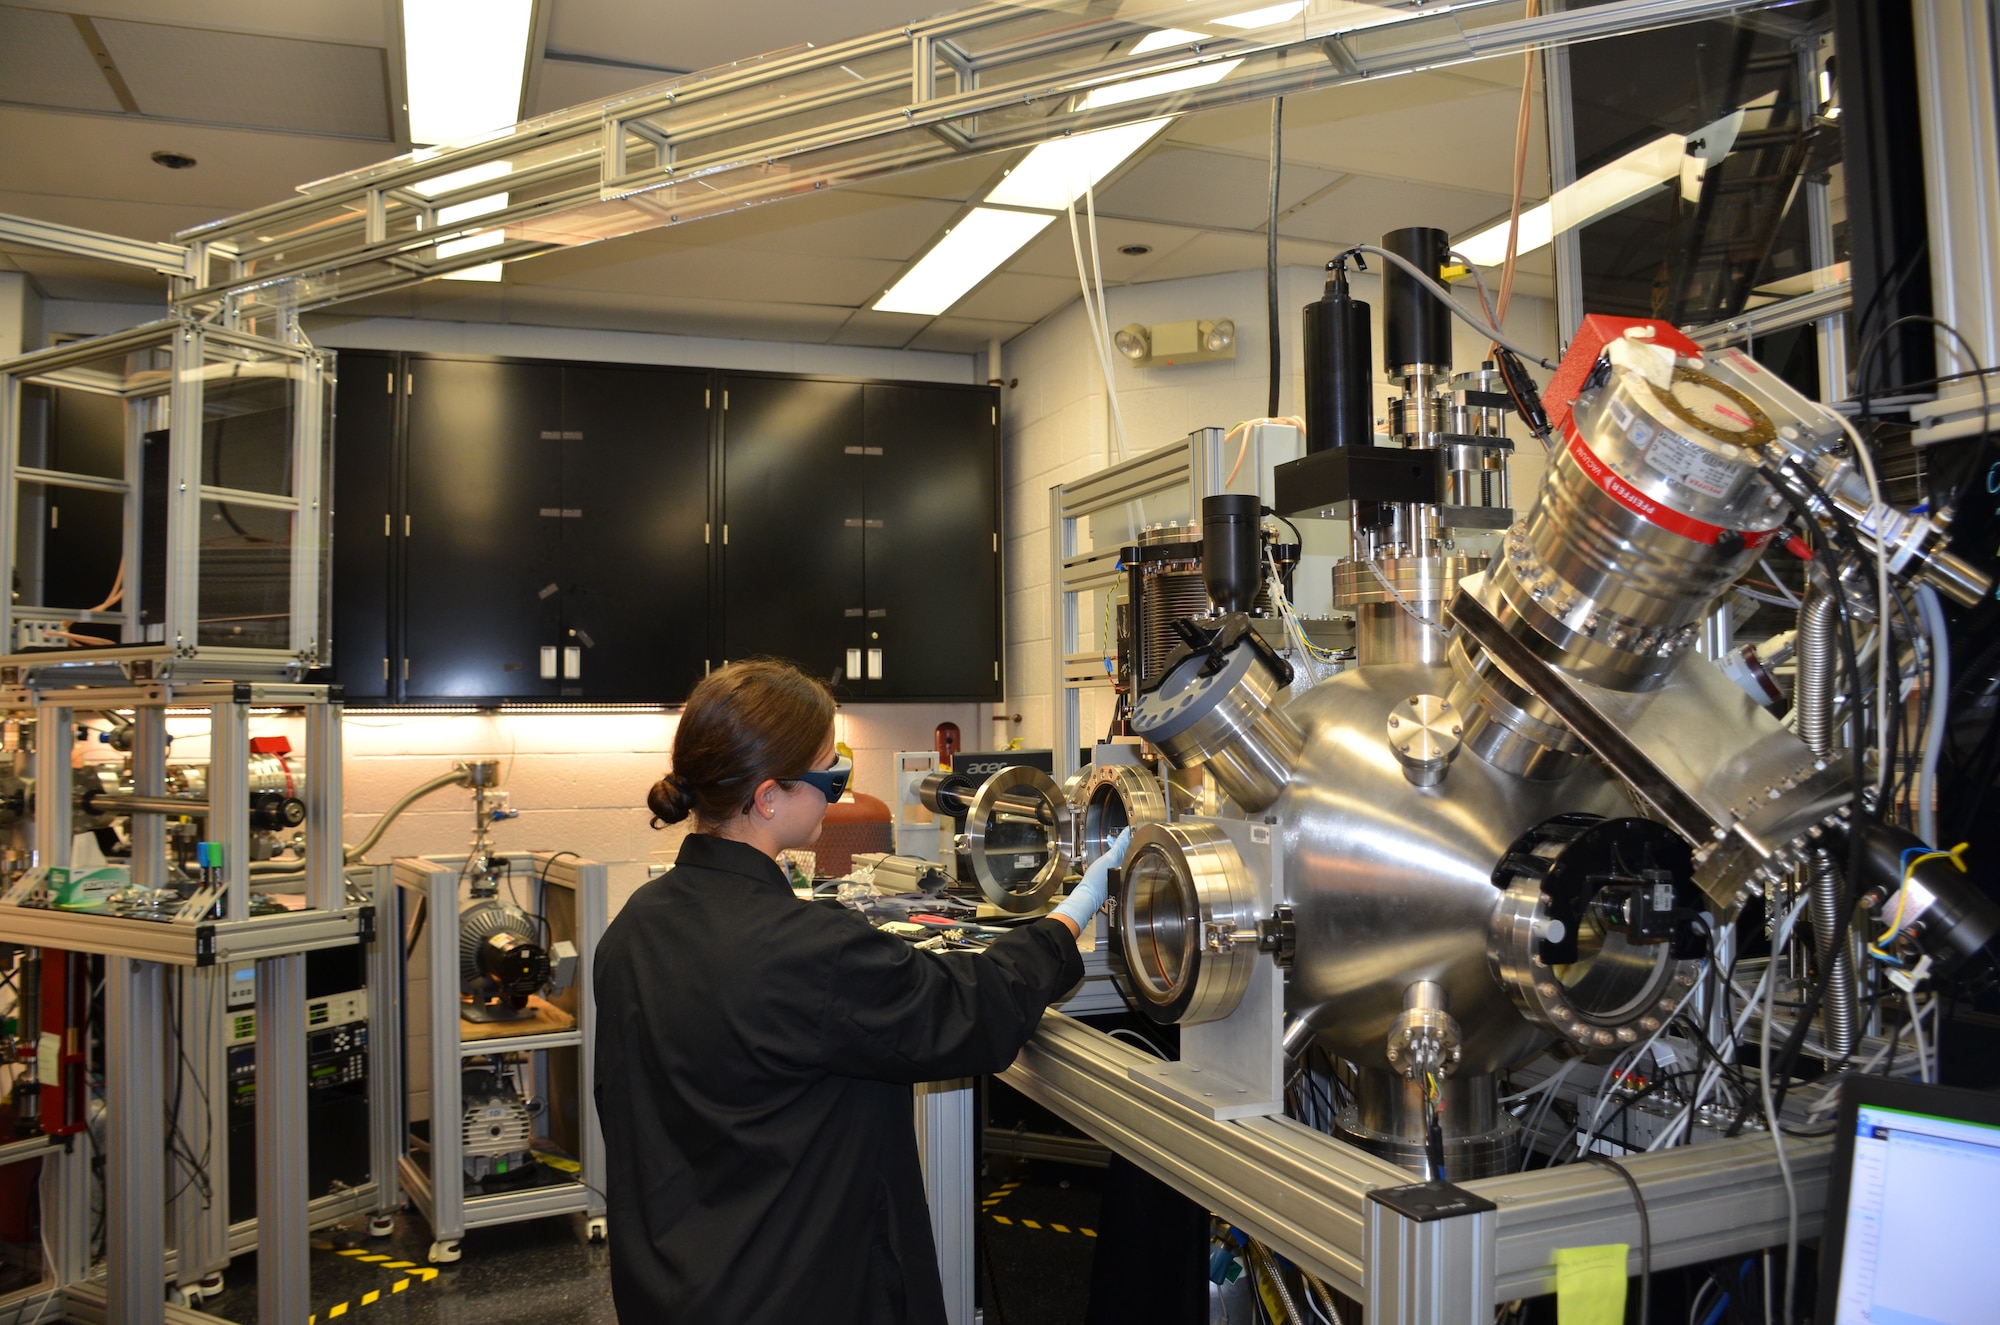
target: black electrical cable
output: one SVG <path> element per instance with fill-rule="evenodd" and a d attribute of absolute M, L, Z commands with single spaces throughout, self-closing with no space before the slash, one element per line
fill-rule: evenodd
<path fill-rule="evenodd" d="M 1280 409 L 1280 387 L 1282 371 L 1278 277 L 1278 224 L 1282 153 L 1283 96 L 1273 99 L 1271 116 L 1267 240 L 1267 331 L 1269 343 L 1269 373 L 1267 417 L 1277 417 Z"/>
<path fill-rule="evenodd" d="M 1649 1217 L 1645 1200 L 1639 1184 L 1625 1168 L 1606 1156 L 1594 1152 L 1584 1155 L 1585 1160 L 1605 1168 L 1618 1175 L 1629 1188 L 1637 1210 L 1641 1235 L 1641 1265 L 1638 1325 L 1648 1325 L 1650 1300 L 1651 1242 Z"/>
<path fill-rule="evenodd" d="M 1948 524 L 1961 501 L 1990 457 L 1992 449 L 1992 403 L 1986 368 L 1965 337 L 1953 326 L 1933 316 L 1922 314 L 1912 314 L 1896 318 L 1871 336 L 1862 350 L 1856 373 L 1857 394 L 1864 423 L 1871 418 L 1870 405 L 1869 369 L 1874 356 L 1890 333 L 1902 326 L 1922 324 L 1933 326 L 1951 337 L 1972 367 L 1981 392 L 1982 410 L 1980 441 L 1974 460 L 1960 484 L 1939 513 L 1941 521 Z"/>

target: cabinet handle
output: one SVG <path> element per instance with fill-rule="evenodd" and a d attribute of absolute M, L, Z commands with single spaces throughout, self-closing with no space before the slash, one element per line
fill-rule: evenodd
<path fill-rule="evenodd" d="M 539 440 L 562 440 L 563 434 L 557 430 L 541 430 L 539 434 Z"/>
<path fill-rule="evenodd" d="M 413 373 L 406 374 L 406 396 L 413 396 L 414 392 L 414 378 Z"/>
<path fill-rule="evenodd" d="M 391 370 L 387 375 L 387 394 L 393 397 L 395 391 L 394 382 L 395 373 Z"/>
<path fill-rule="evenodd" d="M 410 678 L 410 661 L 407 657 L 403 660 L 402 669 L 402 680 L 407 683 Z"/>
<path fill-rule="evenodd" d="M 581 651 L 580 646 L 566 646 L 563 650 L 563 679 L 574 680 L 580 678 Z"/>
<path fill-rule="evenodd" d="M 844 527 L 851 528 L 880 529 L 884 527 L 884 521 L 877 519 L 846 518 L 844 522 Z"/>
<path fill-rule="evenodd" d="M 858 445 L 850 445 L 843 448 L 843 453 L 847 455 L 864 455 L 864 448 Z"/>
<path fill-rule="evenodd" d="M 846 652 L 846 676 L 850 679 L 858 678 L 862 670 L 861 650 L 857 648 L 848 648 Z"/>
<path fill-rule="evenodd" d="M 384 534 L 385 538 L 392 537 L 392 514 L 385 511 L 384 520 Z"/>
<path fill-rule="evenodd" d="M 382 670 L 385 683 L 390 680 L 390 659 L 385 656 L 383 660 L 383 665 Z"/>
<path fill-rule="evenodd" d="M 862 453 L 866 456 L 873 456 L 878 457 L 883 455 L 883 448 L 879 446 L 862 447 Z"/>
<path fill-rule="evenodd" d="M 540 650 L 540 659 L 539 674 L 541 679 L 556 679 L 556 646 L 543 646 Z"/>
<path fill-rule="evenodd" d="M 406 512 L 404 524 L 404 533 L 406 538 L 410 536 L 411 532 L 411 516 Z"/>
<path fill-rule="evenodd" d="M 867 651 L 867 680 L 876 681 L 883 679 L 883 650 L 879 648 L 872 648 Z"/>
<path fill-rule="evenodd" d="M 843 615 L 848 618 L 861 618 L 864 614 L 863 608 L 846 608 Z"/>
<path fill-rule="evenodd" d="M 879 608 L 875 609 L 869 609 L 865 615 L 870 619 L 880 619 L 886 617 L 887 613 L 886 608 Z"/>

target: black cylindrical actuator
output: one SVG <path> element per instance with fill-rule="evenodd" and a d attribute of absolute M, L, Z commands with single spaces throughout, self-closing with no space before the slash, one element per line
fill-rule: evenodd
<path fill-rule="evenodd" d="M 1214 610 L 1221 614 L 1249 612 L 1262 581 L 1259 548 L 1260 502 L 1256 495 L 1218 494 L 1202 499 L 1202 568 L 1205 587 Z"/>
<path fill-rule="evenodd" d="M 1386 262 L 1382 273 L 1385 329 L 1384 367 L 1392 378 L 1401 376 L 1408 366 L 1423 364 L 1442 374 L 1451 365 L 1451 314 L 1436 297 L 1398 264 Z M 1412 227 L 1384 234 L 1380 247 L 1405 258 L 1436 281 L 1447 260 L 1449 241 L 1445 231 L 1424 227 Z"/>
<path fill-rule="evenodd" d="M 1303 308 L 1306 443 L 1308 452 L 1372 444 L 1371 330 L 1369 305 L 1352 298 L 1344 261 L 1332 268 L 1323 297 Z"/>

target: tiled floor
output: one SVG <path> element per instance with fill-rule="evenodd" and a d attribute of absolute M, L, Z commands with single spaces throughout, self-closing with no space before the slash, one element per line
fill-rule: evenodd
<path fill-rule="evenodd" d="M 314 1325 L 543 1325 L 615 1325 L 605 1248 L 581 1243 L 570 1220 L 561 1218 L 473 1231 L 463 1240 L 460 1262 L 434 1268 L 424 1260 L 430 1239 L 419 1217 L 405 1213 L 389 1239 L 369 1239 L 360 1226 L 330 1230 L 316 1237 L 311 1266 Z M 1080 1325 L 1084 1321 L 1098 1212 L 1098 1170 L 1012 1161 L 981 1180 L 981 1232 L 990 1271 L 982 1273 L 983 1319 L 993 1325 Z M 231 1322 L 256 1320 L 255 1259 L 248 1255 L 231 1266 L 223 1293 L 201 1309 Z"/>

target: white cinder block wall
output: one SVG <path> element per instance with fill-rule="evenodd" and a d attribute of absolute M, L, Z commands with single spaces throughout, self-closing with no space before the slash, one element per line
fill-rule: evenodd
<path fill-rule="evenodd" d="M 495 839 L 501 851 L 573 850 L 607 865 L 612 914 L 645 878 L 647 864 L 661 853 L 671 862 L 685 828 L 651 829 L 645 792 L 667 769 L 676 716 L 668 713 L 399 715 L 387 712 L 351 715 L 344 724 L 344 841 L 356 842 L 403 793 L 466 758 L 501 758 L 504 788 L 521 817 L 496 826 Z M 894 752 L 929 749 L 937 722 L 954 721 L 969 734 L 981 713 L 977 705 L 875 705 L 849 705 L 836 716 L 836 735 L 855 751 L 855 789 L 894 805 Z M 434 794 L 408 811 L 390 830 L 370 859 L 463 852 L 471 834 L 471 792 L 453 787 Z"/>
<path fill-rule="evenodd" d="M 611 915 L 644 880 L 649 862 L 673 859 L 686 827 L 651 829 L 645 793 L 667 769 L 677 715 L 665 712 L 550 714 L 478 713 L 427 714 L 385 711 L 349 714 L 343 725 L 343 842 L 357 843 L 404 793 L 470 759 L 495 758 L 502 762 L 502 788 L 519 817 L 494 826 L 494 842 L 501 853 L 570 850 L 607 865 Z M 855 752 L 855 789 L 895 805 L 895 752 L 930 750 L 936 724 L 953 721 L 969 736 L 986 717 L 981 706 L 968 704 L 844 706 L 836 715 L 835 735 Z M 452 786 L 429 795 L 399 817 L 367 859 L 378 863 L 402 856 L 464 854 L 472 832 L 472 792 Z M 205 718 L 177 717 L 170 721 L 173 760 L 206 760 L 209 751 Z M 288 715 L 254 715 L 252 736 L 284 735 L 302 752 L 302 722 Z M 107 746 L 90 745 L 86 758 L 114 758 Z"/>
<path fill-rule="evenodd" d="M 1079 478 L 1117 460 L 1106 394 L 1080 299 L 1008 343 L 1003 351 L 1004 377 L 1020 383 L 1005 393 L 1002 413 L 1006 464 L 1007 709 L 1024 717 L 1011 733 L 1033 748 L 1053 741 L 1049 496 L 1051 487 Z M 1109 327 L 1226 317 L 1236 323 L 1238 351 L 1235 361 L 1142 369 L 1112 353 L 1113 373 L 1131 455 L 1180 439 L 1198 427 L 1224 427 L 1265 414 L 1269 384 L 1265 275 L 1252 272 L 1144 284 L 1107 291 Z M 1281 415 L 1303 414 L 1301 309 L 1324 292 L 1323 270 L 1289 266 L 1280 270 Z M 1507 321 L 1508 333 L 1553 359 L 1557 343 L 1551 302 L 1516 294 Z M 1372 307 L 1378 418 L 1384 416 L 1391 389 L 1383 373 L 1380 281 L 1374 273 L 1353 275 L 1353 290 Z M 1516 510 L 1525 510 L 1543 474 L 1540 447 L 1516 425 L 1517 456 L 1512 472 Z M 1454 321 L 1455 371 L 1477 367 L 1487 343 L 1463 321 Z M 1302 605 L 1330 592 L 1326 587 L 1300 585 L 1297 595 Z M 1463 288 L 1456 292 L 1472 307 L 1477 296 Z M 1323 574 L 1324 562 L 1300 569 Z M 1307 532 L 1309 543 L 1328 537 Z"/>

